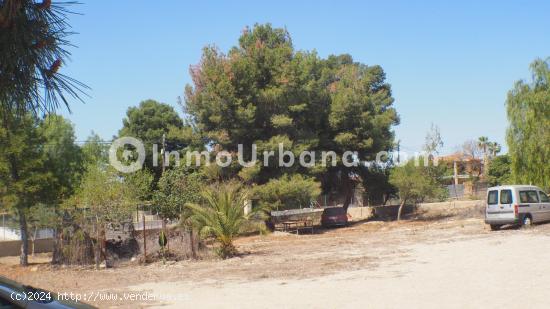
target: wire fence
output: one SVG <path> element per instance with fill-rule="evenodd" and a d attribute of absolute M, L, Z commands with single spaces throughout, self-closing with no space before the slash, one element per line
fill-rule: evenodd
<path fill-rule="evenodd" d="M 148 211 L 139 211 L 138 215 L 133 216 L 122 222 L 113 222 L 106 224 L 104 229 L 97 230 L 95 223 L 83 217 L 64 216 L 63 224 L 57 227 L 45 228 L 34 230 L 29 228 L 29 247 L 34 247 L 34 244 L 46 241 L 47 245 L 40 245 L 40 252 L 53 254 L 52 262 L 60 264 L 93 264 L 97 253 L 97 244 L 100 244 L 100 259 L 107 267 L 115 265 L 122 261 L 131 259 L 141 262 L 148 262 L 160 259 L 173 260 L 180 260 L 194 258 L 199 258 L 208 254 L 196 231 L 181 226 L 175 221 L 164 221 L 158 216 Z M 0 243 L 3 255 L 18 255 L 20 251 L 21 236 L 17 218 L 7 213 L 0 213 Z M 5 246 L 14 247 L 10 252 L 5 252 Z"/>

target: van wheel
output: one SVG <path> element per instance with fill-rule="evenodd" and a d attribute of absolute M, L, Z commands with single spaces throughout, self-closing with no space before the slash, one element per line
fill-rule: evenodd
<path fill-rule="evenodd" d="M 500 229 L 501 227 L 501 225 L 499 225 L 491 224 L 490 227 L 492 231 L 496 231 Z"/>
<path fill-rule="evenodd" d="M 522 221 L 522 227 L 527 227 L 527 228 L 532 226 L 532 219 L 530 215 L 526 215 L 526 217 L 525 215 Z"/>

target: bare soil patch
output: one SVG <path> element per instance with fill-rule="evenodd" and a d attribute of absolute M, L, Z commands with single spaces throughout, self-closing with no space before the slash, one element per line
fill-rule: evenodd
<path fill-rule="evenodd" d="M 315 234 L 296 235 L 277 232 L 264 236 L 252 236 L 239 238 L 236 244 L 242 255 L 228 260 L 206 259 L 197 261 L 157 262 L 147 265 L 140 265 L 136 262 L 121 263 L 118 267 L 96 271 L 90 267 L 53 267 L 47 263 L 48 257 L 41 254 L 30 261 L 36 264 L 26 268 L 18 267 L 16 258 L 0 258 L 0 274 L 30 285 L 58 292 L 90 293 L 90 291 L 117 293 L 147 291 L 158 293 L 186 293 L 187 299 L 175 301 L 157 301 L 126 302 L 107 300 L 97 300 L 90 303 L 104 307 L 128 307 L 160 305 L 167 306 L 184 303 L 206 307 L 253 307 L 242 303 L 226 302 L 222 303 L 216 302 L 224 297 L 237 301 L 248 294 L 253 294 L 256 286 L 265 298 L 252 297 L 257 301 L 274 301 L 255 305 L 265 308 L 277 303 L 284 307 L 299 307 L 293 304 L 325 308 L 322 295 L 317 296 L 318 302 L 313 298 L 316 293 L 330 293 L 330 289 L 339 289 L 330 282 L 342 280 L 348 284 L 355 282 L 360 290 L 370 286 L 379 278 L 390 280 L 397 290 L 410 288 L 399 284 L 405 276 L 415 276 L 414 268 L 426 264 L 433 266 L 438 263 L 438 253 L 441 258 L 449 258 L 438 250 L 449 250 L 458 256 L 453 263 L 462 263 L 465 257 L 476 256 L 474 250 L 482 250 L 486 256 L 492 253 L 484 248 L 490 245 L 498 246 L 506 243 L 509 237 L 517 238 L 504 252 L 515 249 L 523 241 L 534 241 L 538 246 L 542 236 L 547 241 L 550 234 L 550 224 L 537 226 L 528 230 L 511 229 L 492 233 L 485 225 L 479 212 L 479 204 L 472 202 L 464 205 L 445 204 L 437 206 L 422 206 L 414 219 L 400 222 L 388 222 L 374 221 L 358 222 L 347 228 L 319 229 Z M 296 303 L 287 297 L 288 303 L 277 302 L 277 287 L 293 286 L 304 284 L 317 291 Z M 468 260 L 465 270 L 481 271 L 473 262 Z M 233 294 L 238 287 L 251 290 L 243 290 L 244 295 Z M 420 280 L 427 275 L 418 274 Z M 380 302 L 379 307 L 389 307 Z M 354 296 L 352 287 L 349 297 Z M 492 282 L 486 282 L 487 286 L 491 286 Z M 212 298 L 219 292 L 221 296 Z M 455 281 L 457 274 L 452 272 Z M 441 269 L 442 275 L 447 270 Z"/>

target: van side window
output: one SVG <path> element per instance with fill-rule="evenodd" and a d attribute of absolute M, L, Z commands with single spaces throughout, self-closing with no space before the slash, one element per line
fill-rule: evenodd
<path fill-rule="evenodd" d="M 548 195 L 541 191 L 539 191 L 540 199 L 541 202 L 544 203 L 549 203 L 550 201 L 550 197 L 549 199 Z"/>
<path fill-rule="evenodd" d="M 512 198 L 512 191 L 510 190 L 501 190 L 500 200 L 500 204 L 509 204 L 513 203 Z"/>
<path fill-rule="evenodd" d="M 539 203 L 539 199 L 536 191 L 532 190 L 530 191 L 520 191 L 520 202 L 523 203 Z"/>
<path fill-rule="evenodd" d="M 487 201 L 488 205 L 494 205 L 498 204 L 498 191 L 494 190 L 490 191 L 489 190 Z"/>
<path fill-rule="evenodd" d="M 519 194 L 520 198 L 520 202 L 523 203 L 528 203 L 529 201 L 528 196 L 526 191 L 520 191 Z"/>
<path fill-rule="evenodd" d="M 530 203 L 538 203 L 539 201 L 539 199 L 536 191 L 528 191 L 527 194 L 528 194 L 528 198 Z"/>

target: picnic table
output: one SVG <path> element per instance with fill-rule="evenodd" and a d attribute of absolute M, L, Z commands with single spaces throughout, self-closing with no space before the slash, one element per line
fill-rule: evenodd
<path fill-rule="evenodd" d="M 309 218 L 305 218 L 301 219 L 297 219 L 284 221 L 280 223 L 280 226 L 283 232 L 290 232 L 295 231 L 298 236 L 299 234 L 300 229 L 310 229 L 310 230 L 313 235 L 313 220 Z"/>

